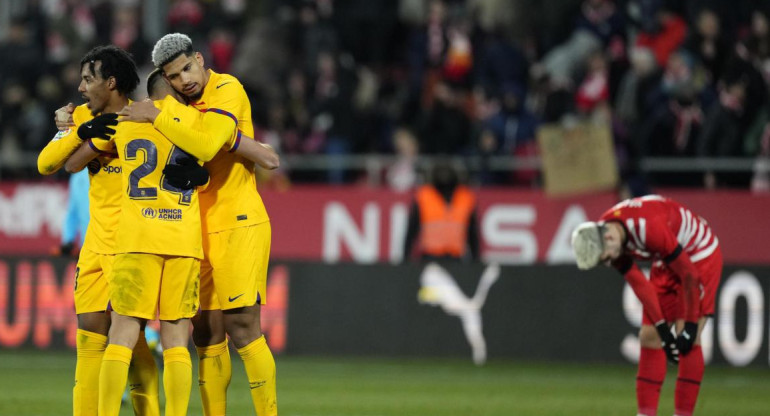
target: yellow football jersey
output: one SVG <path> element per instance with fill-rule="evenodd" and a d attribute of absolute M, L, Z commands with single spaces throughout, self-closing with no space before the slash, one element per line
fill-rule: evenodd
<path fill-rule="evenodd" d="M 238 146 L 242 133 L 250 137 L 254 136 L 254 127 L 252 122 L 250 102 L 241 83 L 233 75 L 219 74 L 209 70 L 210 77 L 200 99 L 189 105 L 204 113 L 216 113 L 222 116 L 223 127 L 232 128 L 233 123 L 227 121 L 227 117 L 233 121 L 239 133 L 233 136 L 234 141 L 227 142 L 205 166 L 210 174 L 210 182 L 207 188 L 200 193 L 201 212 L 204 219 L 203 230 L 208 233 L 263 223 L 269 219 L 265 208 L 257 189 L 254 168 L 254 163 L 231 152 Z M 163 132 L 175 133 L 173 129 L 172 116 L 163 114 L 156 119 L 156 127 Z M 171 140 L 183 147 L 186 138 L 173 133 Z"/>
<path fill-rule="evenodd" d="M 121 165 L 116 153 L 112 150 L 104 151 L 100 149 L 96 149 L 101 154 L 87 165 L 90 180 L 89 199 L 90 221 L 86 233 L 83 247 L 98 254 L 115 254 L 115 233 L 117 229 L 120 210 Z M 38 158 L 38 167 L 41 174 L 52 174 L 62 167 L 68 158 L 82 143 L 77 134 L 77 127 L 93 118 L 89 109 L 84 105 L 79 105 L 72 114 L 75 126 L 69 129 L 58 133 L 54 138 L 41 152 Z"/>
<path fill-rule="evenodd" d="M 146 123 L 120 122 L 113 137 L 113 142 L 123 165 L 121 197 L 121 212 L 116 245 L 116 253 L 144 253 L 199 258 L 203 258 L 200 208 L 197 190 L 182 190 L 169 184 L 162 172 L 166 165 L 175 163 L 184 158 L 193 157 L 174 145 L 151 125 Z M 178 114 L 181 123 L 194 125 L 200 115 L 193 111 L 188 117 Z"/>

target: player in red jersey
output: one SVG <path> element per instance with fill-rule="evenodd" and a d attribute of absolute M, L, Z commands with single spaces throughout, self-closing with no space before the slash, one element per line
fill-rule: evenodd
<path fill-rule="evenodd" d="M 675 391 L 675 412 L 677 416 L 692 416 L 704 370 L 704 360 L 700 344 L 700 334 L 706 321 L 714 312 L 715 297 L 722 270 L 722 256 L 718 240 L 705 220 L 677 202 L 657 194 L 623 201 L 604 213 L 598 222 L 586 222 L 577 227 L 571 236 L 578 267 L 585 270 L 602 263 L 613 266 L 622 274 L 642 303 L 644 312 L 639 336 L 641 347 L 636 386 L 639 415 L 654 416 L 657 412 L 660 389 L 666 375 L 666 358 L 678 364 L 678 375 Z M 651 261 L 650 280 L 646 279 L 634 259 Z M 671 323 L 675 323 L 676 337 L 671 332 Z"/>

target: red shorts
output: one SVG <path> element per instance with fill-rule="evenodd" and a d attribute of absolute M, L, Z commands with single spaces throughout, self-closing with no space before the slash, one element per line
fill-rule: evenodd
<path fill-rule="evenodd" d="M 684 306 L 678 297 L 681 290 L 681 281 L 664 263 L 659 262 L 653 265 L 650 274 L 650 281 L 655 288 L 664 317 L 669 322 L 673 322 L 679 319 L 684 319 Z M 710 256 L 693 264 L 699 273 L 699 287 L 700 291 L 699 316 L 710 316 L 714 314 L 716 294 L 721 277 L 723 262 L 721 248 L 718 247 Z M 642 323 L 646 325 L 654 325 L 644 312 Z"/>

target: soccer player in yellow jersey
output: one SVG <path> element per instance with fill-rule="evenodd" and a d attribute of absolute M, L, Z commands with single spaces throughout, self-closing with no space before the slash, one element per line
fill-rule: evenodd
<path fill-rule="evenodd" d="M 204 234 L 203 238 L 204 260 L 201 265 L 201 311 L 193 320 L 193 337 L 199 356 L 199 381 L 205 416 L 224 416 L 226 408 L 226 391 L 231 373 L 229 354 L 225 332 L 229 335 L 242 358 L 249 381 L 255 411 L 260 416 L 277 415 L 275 380 L 275 363 L 260 328 L 260 306 L 266 302 L 266 279 L 270 245 L 270 223 L 263 203 L 257 191 L 253 163 L 223 147 L 230 139 L 230 129 L 237 128 L 240 138 L 231 147 L 237 149 L 246 136 L 253 135 L 250 103 L 240 82 L 232 76 L 205 70 L 202 55 L 194 51 L 189 37 L 181 34 L 169 34 L 160 39 L 153 48 L 152 61 L 174 89 L 185 97 L 189 105 L 205 113 L 202 122 L 209 129 L 195 129 L 174 121 L 175 113 L 170 109 L 159 110 L 147 103 L 136 102 L 120 113 L 125 119 L 150 122 L 170 140 L 181 147 L 203 151 L 208 156 L 202 158 L 211 176 L 209 187 L 200 194 Z"/>
<path fill-rule="evenodd" d="M 102 362 L 99 389 L 99 416 L 118 416 L 120 409 L 120 398 L 125 385 L 133 347 L 137 341 L 140 327 L 148 320 L 154 319 L 157 310 L 161 324 L 161 342 L 164 348 L 164 389 L 166 393 L 166 415 L 186 415 L 192 380 L 192 366 L 187 348 L 189 333 L 189 320 L 198 310 L 200 260 L 203 256 L 201 222 L 197 191 L 169 181 L 169 167 L 183 168 L 193 157 L 167 140 L 164 136 L 148 124 L 120 121 L 111 142 L 93 139 L 90 147 L 78 150 L 67 162 L 67 170 L 76 170 L 83 167 L 101 152 L 116 150 L 122 163 L 121 211 L 116 240 L 116 253 L 109 289 L 113 318 L 109 333 L 109 342 Z M 197 110 L 183 106 L 176 113 L 178 123 L 192 126 L 202 118 Z M 170 98 L 157 104 L 179 103 Z"/>
<path fill-rule="evenodd" d="M 109 315 L 105 313 L 108 303 L 108 279 L 115 255 L 115 234 L 120 211 L 121 165 L 115 154 L 107 152 L 92 160 L 88 165 L 90 181 L 89 198 L 91 219 L 77 265 L 74 298 L 78 324 L 75 384 L 73 391 L 73 415 L 78 416 L 96 416 L 97 408 L 99 371 L 107 340 L 107 333 L 110 323 Z M 38 156 L 38 168 L 41 174 L 48 175 L 58 171 L 78 147 L 91 138 L 108 134 L 116 123 L 113 117 L 93 117 L 102 113 L 118 111 L 130 102 L 126 95 L 134 90 L 139 81 L 133 61 L 127 53 L 113 46 L 92 48 L 81 61 L 81 82 L 78 89 L 87 103 L 73 109 L 71 128 L 59 132 Z M 135 349 L 129 378 L 133 388 L 131 394 L 136 415 L 159 416 L 158 395 L 158 373 L 156 364 L 142 335 Z"/>

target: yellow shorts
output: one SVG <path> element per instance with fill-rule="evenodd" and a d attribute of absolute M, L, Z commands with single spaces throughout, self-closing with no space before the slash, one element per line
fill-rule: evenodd
<path fill-rule="evenodd" d="M 87 249 L 82 249 L 79 256 L 75 273 L 74 298 L 74 302 L 76 314 L 95 312 L 104 312 L 107 308 L 109 301 L 108 281 L 107 278 L 111 272 L 115 256 L 106 254 L 99 254 Z"/>
<path fill-rule="evenodd" d="M 197 258 L 159 255 L 144 253 L 124 253 L 115 255 L 112 276 L 110 280 L 110 306 L 117 314 L 150 320 L 155 318 L 157 310 L 159 319 L 170 321 L 194 316 L 198 309 L 200 262 Z"/>
<path fill-rule="evenodd" d="M 271 241 L 271 227 L 269 221 L 260 224 L 205 234 L 203 238 L 204 259 L 201 264 L 201 310 L 226 310 L 254 305 L 255 303 L 266 304 L 266 283 Z"/>

